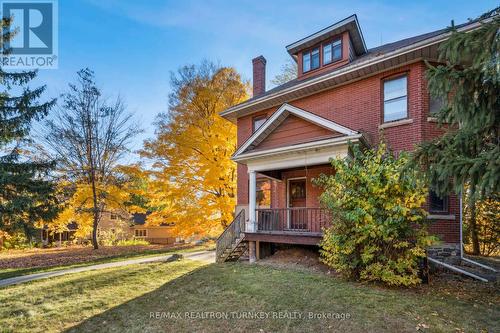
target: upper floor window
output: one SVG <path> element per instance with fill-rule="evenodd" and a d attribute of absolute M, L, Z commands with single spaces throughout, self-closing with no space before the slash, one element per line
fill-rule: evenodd
<path fill-rule="evenodd" d="M 260 128 L 264 123 L 267 119 L 266 116 L 261 116 L 253 118 L 253 132 L 254 132 Z"/>
<path fill-rule="evenodd" d="M 111 214 L 110 217 L 111 220 L 117 220 L 117 215 L 115 214 Z"/>
<path fill-rule="evenodd" d="M 444 98 L 440 97 L 432 97 L 431 95 L 429 102 L 429 112 L 431 115 L 435 115 L 436 114 L 445 106 L 445 102 Z"/>
<path fill-rule="evenodd" d="M 136 229 L 135 232 L 135 237 L 147 237 L 147 230 L 141 229 Z"/>
<path fill-rule="evenodd" d="M 328 64 L 332 62 L 340 60 L 342 57 L 342 43 L 340 39 L 331 42 L 327 44 L 323 45 L 323 65 Z"/>
<path fill-rule="evenodd" d="M 306 52 L 304 52 L 302 56 L 303 58 L 303 72 L 305 72 L 319 68 L 320 64 L 320 61 L 319 48 L 315 48 L 310 51 Z"/>
<path fill-rule="evenodd" d="M 429 212 L 432 213 L 448 213 L 448 196 L 442 196 L 438 195 L 435 191 L 431 190 L 429 192 Z"/>
<path fill-rule="evenodd" d="M 383 121 L 388 122 L 403 119 L 408 117 L 407 102 L 407 75 L 396 78 L 384 81 L 384 94 Z"/>

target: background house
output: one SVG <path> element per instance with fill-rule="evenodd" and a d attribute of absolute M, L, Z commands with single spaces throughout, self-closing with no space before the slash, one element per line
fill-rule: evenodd
<path fill-rule="evenodd" d="M 147 214 L 143 213 L 134 213 L 132 219 L 133 224 L 130 228 L 131 233 L 134 238 L 139 239 L 143 239 L 153 244 L 169 244 L 167 245 L 183 242 L 183 239 L 174 235 L 172 231 L 173 223 L 165 223 L 161 225 L 157 226 L 150 226 L 146 224 L 146 220 Z"/>

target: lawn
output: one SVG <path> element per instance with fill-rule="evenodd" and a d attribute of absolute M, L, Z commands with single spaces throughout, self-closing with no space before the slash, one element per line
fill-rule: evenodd
<path fill-rule="evenodd" d="M 197 261 L 183 260 L 177 262 L 144 264 L 82 273 L 0 289 L 0 332 L 53 332 L 67 330 L 71 332 L 226 332 L 230 331 L 243 332 L 327 332 L 414 332 L 418 329 L 430 332 L 459 332 L 498 331 L 500 316 L 498 286 L 469 281 L 452 283 L 436 281 L 434 286 L 424 286 L 414 290 L 392 289 L 350 282 L 322 273 L 240 263 L 207 265 Z M 316 316 L 309 319 L 309 313 Z"/>
<path fill-rule="evenodd" d="M 205 250 L 213 248 L 212 244 L 196 246 L 186 245 L 174 246 L 152 245 L 130 246 L 122 246 L 102 247 L 95 251 L 90 247 L 75 247 L 42 249 L 14 250 L 0 252 L 0 280 L 17 276 L 52 271 L 69 268 L 81 267 L 135 258 L 151 257 L 163 254 Z"/>

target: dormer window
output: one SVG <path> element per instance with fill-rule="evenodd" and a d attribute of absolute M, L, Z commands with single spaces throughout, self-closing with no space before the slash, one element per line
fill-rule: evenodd
<path fill-rule="evenodd" d="M 320 64 L 320 59 L 319 48 L 316 48 L 309 51 L 303 53 L 303 72 L 305 72 L 319 68 Z"/>
<path fill-rule="evenodd" d="M 320 44 L 316 47 L 302 53 L 302 73 L 306 73 L 313 70 L 320 68 L 320 66 L 325 66 L 336 62 L 342 60 L 343 55 L 342 48 L 342 38 L 337 38 Z M 319 56 L 321 51 L 321 57 Z"/>
<path fill-rule="evenodd" d="M 325 65 L 342 59 L 342 44 L 341 39 L 338 39 L 323 45 L 323 64 Z"/>
<path fill-rule="evenodd" d="M 286 48 L 288 53 L 298 62 L 299 69 L 297 76 L 298 80 L 323 72 L 323 68 L 333 71 L 338 68 L 347 64 L 357 58 L 367 53 L 367 49 L 359 25 L 356 15 L 352 15 L 319 31 L 288 45 Z"/>

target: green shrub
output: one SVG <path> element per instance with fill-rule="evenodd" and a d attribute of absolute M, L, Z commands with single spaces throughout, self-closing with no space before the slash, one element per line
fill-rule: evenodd
<path fill-rule="evenodd" d="M 4 249 L 25 249 L 32 248 L 36 246 L 36 244 L 29 241 L 26 237 L 24 233 L 20 232 L 17 232 L 12 235 L 4 240 L 3 245 Z"/>
<path fill-rule="evenodd" d="M 103 230 L 99 233 L 98 240 L 99 244 L 105 246 L 114 246 L 118 244 L 121 240 L 126 240 L 129 236 L 125 231 L 120 228 L 117 229 L 107 230 Z"/>
<path fill-rule="evenodd" d="M 416 170 L 407 167 L 408 156 L 403 153 L 397 158 L 386 150 L 386 145 L 381 143 L 376 150 L 361 150 L 358 145 L 351 145 L 352 158 L 342 159 L 333 159 L 331 162 L 336 174 L 328 176 L 324 175 L 314 181 L 325 190 L 320 199 L 323 205 L 332 212 L 332 226 L 325 231 L 321 246 L 321 257 L 322 261 L 347 277 L 367 281 L 380 281 L 389 285 L 401 285 L 408 286 L 420 283 L 418 275 L 418 262 L 425 254 L 425 248 L 431 244 L 434 238 L 427 235 L 425 224 L 425 211 L 421 208 L 427 198 L 427 188 L 424 181 Z"/>

